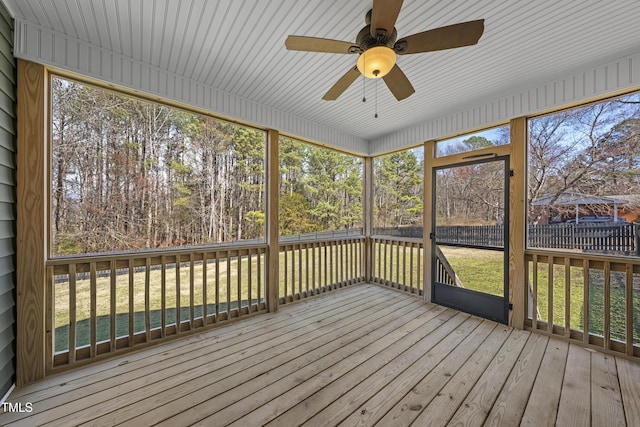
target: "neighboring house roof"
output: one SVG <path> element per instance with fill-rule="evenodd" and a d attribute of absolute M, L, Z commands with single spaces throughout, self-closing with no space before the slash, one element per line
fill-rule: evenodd
<path fill-rule="evenodd" d="M 625 200 L 628 204 L 636 206 L 640 205 L 640 194 L 631 194 L 629 195 L 611 195 L 610 197 L 617 199 Z"/>
<path fill-rule="evenodd" d="M 564 192 L 559 195 L 547 195 L 539 198 L 533 201 L 533 206 L 565 205 L 604 205 L 625 204 L 630 201 L 622 198 L 622 196 L 610 197 L 590 195 L 577 192 Z"/>

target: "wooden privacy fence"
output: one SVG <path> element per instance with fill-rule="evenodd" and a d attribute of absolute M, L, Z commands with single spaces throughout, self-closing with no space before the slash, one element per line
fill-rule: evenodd
<path fill-rule="evenodd" d="M 563 254 L 535 250 L 526 252 L 526 269 L 527 279 L 531 286 L 530 310 L 524 312 L 539 313 L 539 316 L 528 316 L 526 326 L 534 330 L 551 335 L 561 336 L 570 341 L 611 353 L 635 357 L 640 356 L 640 260 L 628 259 L 613 259 L 602 256 L 574 254 Z"/>
<path fill-rule="evenodd" d="M 640 224 L 632 223 L 561 223 L 563 224 L 528 225 L 528 247 L 534 248 L 549 249 L 581 250 L 587 252 L 618 254 L 640 256 Z M 436 241 L 441 244 L 494 247 L 503 247 L 503 226 L 499 225 L 486 226 L 436 226 Z M 375 228 L 376 234 L 398 237 L 415 238 L 421 238 L 423 234 L 422 227 L 411 226 L 401 227 Z"/>
<path fill-rule="evenodd" d="M 620 254 L 640 256 L 640 235 L 638 228 L 640 224 L 632 223 L 609 224 L 605 223 L 596 224 L 590 223 L 564 223 L 560 224 L 540 225 L 529 225 L 528 232 L 528 239 L 529 247 L 536 248 L 546 248 L 576 250 L 581 250 L 586 252 L 615 253 Z"/>
<path fill-rule="evenodd" d="M 504 246 L 504 227 L 500 225 L 494 226 L 438 226 L 436 229 L 436 242 L 442 244 L 494 247 L 499 248 Z"/>

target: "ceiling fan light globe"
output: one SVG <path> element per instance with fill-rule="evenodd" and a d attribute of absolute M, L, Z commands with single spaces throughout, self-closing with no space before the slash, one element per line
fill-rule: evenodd
<path fill-rule="evenodd" d="M 386 46 L 376 46 L 366 50 L 366 51 L 361 54 L 357 61 L 357 67 L 361 74 L 368 78 L 378 78 L 383 77 L 389 73 L 394 66 L 396 61 L 396 53 L 390 48 Z"/>

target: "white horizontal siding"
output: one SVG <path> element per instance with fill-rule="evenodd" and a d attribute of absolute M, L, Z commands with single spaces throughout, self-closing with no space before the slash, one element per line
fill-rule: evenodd
<path fill-rule="evenodd" d="M 374 139 L 370 141 L 370 154 L 375 155 L 418 144 L 430 140 L 436 140 L 453 136 L 496 125 L 517 117 L 535 115 L 547 111 L 577 104 L 612 94 L 640 88 L 640 53 L 635 53 L 601 65 L 574 72 L 563 78 L 529 88 L 471 108 L 439 117 L 418 125 Z"/>
<path fill-rule="evenodd" d="M 15 35 L 16 41 L 15 57 L 36 62 L 125 87 L 209 111 L 217 115 L 271 129 L 312 141 L 330 145 L 340 149 L 359 154 L 366 154 L 369 149 L 368 141 L 338 130 L 278 110 L 206 85 L 176 74 L 109 51 L 46 28 L 17 19 Z"/>

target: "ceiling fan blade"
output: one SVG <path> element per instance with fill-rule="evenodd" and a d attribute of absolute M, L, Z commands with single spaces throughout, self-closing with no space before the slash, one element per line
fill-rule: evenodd
<path fill-rule="evenodd" d="M 329 39 L 301 36 L 295 36 L 291 35 L 286 38 L 285 45 L 288 50 L 333 53 L 344 54 L 359 53 L 361 47 L 349 42 Z"/>
<path fill-rule="evenodd" d="M 374 0 L 372 10 L 370 30 L 372 37 L 376 37 L 376 30 L 381 29 L 385 30 L 388 36 L 392 33 L 403 2 L 403 0 Z"/>
<path fill-rule="evenodd" d="M 335 100 L 360 76 L 360 73 L 356 66 L 354 66 L 333 85 L 329 90 L 321 99 L 330 101 Z"/>
<path fill-rule="evenodd" d="M 409 80 L 397 64 L 396 64 L 388 74 L 383 77 L 383 79 L 390 90 L 399 102 L 400 101 L 412 95 L 415 91 Z"/>
<path fill-rule="evenodd" d="M 482 19 L 442 27 L 408 36 L 397 41 L 394 47 L 395 52 L 401 55 L 442 50 L 472 45 L 476 44 L 482 35 L 484 30 L 484 20 Z"/>

